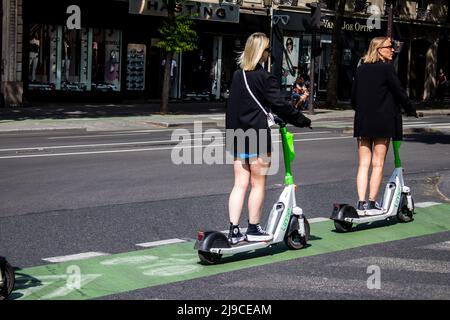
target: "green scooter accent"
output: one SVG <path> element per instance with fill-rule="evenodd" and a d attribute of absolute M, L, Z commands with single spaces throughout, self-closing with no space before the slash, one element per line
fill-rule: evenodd
<path fill-rule="evenodd" d="M 285 185 L 293 185 L 294 181 L 292 173 L 291 164 L 295 157 L 294 140 L 294 135 L 291 133 L 287 131 L 286 127 L 281 127 L 280 130 L 282 139 L 283 151 L 285 167 Z"/>
<path fill-rule="evenodd" d="M 395 168 L 399 168 L 403 166 L 402 165 L 400 157 L 399 150 L 401 145 L 401 141 L 393 141 L 392 144 L 393 144 L 393 148 L 395 161 Z"/>

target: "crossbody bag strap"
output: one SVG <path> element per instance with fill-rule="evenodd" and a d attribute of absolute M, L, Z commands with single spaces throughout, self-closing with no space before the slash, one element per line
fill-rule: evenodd
<path fill-rule="evenodd" d="M 247 89 L 251 96 L 261 109 L 267 117 L 268 113 L 258 100 L 254 95 L 249 86 L 247 80 L 246 75 L 244 70 L 242 70 L 245 84 Z"/>

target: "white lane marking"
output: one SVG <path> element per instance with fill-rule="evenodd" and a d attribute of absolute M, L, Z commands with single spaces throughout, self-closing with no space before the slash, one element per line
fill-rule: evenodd
<path fill-rule="evenodd" d="M 135 152 L 156 151 L 166 150 L 181 149 L 187 149 L 204 148 L 205 146 L 202 145 L 198 146 L 182 146 L 178 147 L 176 146 L 170 147 L 150 148 L 136 149 L 114 150 L 97 151 L 81 152 L 60 153 L 50 154 L 23 155 L 11 156 L 1 156 L 0 159 L 9 159 L 24 158 L 47 157 L 63 156 L 86 155 L 98 154 L 121 153 Z M 344 139 L 355 138 L 352 136 L 343 136 L 339 137 L 317 138 L 304 139 L 300 139 L 294 140 L 296 142 L 320 141 L 321 140 L 339 140 Z M 211 148 L 214 147 L 222 147 L 226 144 L 213 144 L 207 146 Z M 279 143 L 282 141 L 274 141 L 274 143 Z"/>
<path fill-rule="evenodd" d="M 29 151 L 33 150 L 42 151 L 55 149 L 78 148 L 96 147 L 115 146 L 137 145 L 148 144 L 171 143 L 178 143 L 178 140 L 150 140 L 146 141 L 127 142 L 119 143 L 109 143 L 95 144 L 73 145 L 51 146 L 46 146 L 19 148 L 0 149 L 0 152 L 19 151 Z M 201 138 L 193 139 L 183 139 L 184 142 L 201 140 L 202 141 L 207 140 L 208 142 L 211 138 L 205 137 Z M 294 135 L 314 134 L 323 133 L 328 133 L 331 131 L 322 131 L 324 132 L 306 133 L 294 133 Z M 217 131 L 208 131 L 207 134 L 221 133 L 223 132 Z M 224 140 L 224 137 L 218 137 L 217 140 Z M 194 133 L 194 135 L 202 135 L 202 133 Z"/>
<path fill-rule="evenodd" d="M 414 206 L 420 208 L 425 208 L 438 205 L 442 204 L 443 203 L 435 202 L 418 202 L 420 203 L 415 203 Z"/>
<path fill-rule="evenodd" d="M 421 246 L 417 248 L 424 249 L 439 250 L 450 251 L 450 241 L 445 241 L 445 242 L 430 244 L 431 245 Z"/>
<path fill-rule="evenodd" d="M 107 253 L 97 252 L 84 252 L 86 253 L 82 253 L 70 255 L 55 257 L 46 258 L 42 259 L 42 260 L 53 263 L 68 262 L 66 261 L 82 260 L 91 258 L 95 257 L 111 255 Z"/>
<path fill-rule="evenodd" d="M 442 273 L 446 274 L 450 273 L 450 262 L 437 260 L 414 259 L 410 259 L 386 257 L 379 257 L 371 256 L 367 257 L 338 262 L 329 264 L 329 266 L 338 267 L 353 267 L 366 268 L 370 265 L 376 265 L 385 270 L 396 270 L 404 272 L 407 271 L 433 273 Z"/>
<path fill-rule="evenodd" d="M 169 240 L 164 240 L 151 242 L 136 244 L 136 246 L 147 248 L 165 245 L 171 244 L 180 243 L 186 242 L 186 240 L 178 239 L 167 239 Z"/>

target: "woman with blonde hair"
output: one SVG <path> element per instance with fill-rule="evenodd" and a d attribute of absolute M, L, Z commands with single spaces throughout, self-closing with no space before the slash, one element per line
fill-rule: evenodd
<path fill-rule="evenodd" d="M 386 154 L 391 140 L 402 140 L 402 108 L 406 111 L 406 115 L 418 117 L 416 111 L 411 104 L 405 91 L 402 87 L 391 62 L 393 58 L 394 51 L 391 39 L 387 37 L 375 37 L 371 42 L 362 63 L 358 68 L 353 83 L 351 104 L 355 111 L 354 124 L 354 135 L 357 139 L 359 162 L 357 176 L 357 189 L 359 200 L 357 204 L 358 215 L 373 215 L 382 214 L 382 210 L 376 201 L 382 179 L 383 170 Z M 373 169 L 370 177 L 368 202 L 365 201 L 370 165 Z"/>
<path fill-rule="evenodd" d="M 270 52 L 269 40 L 264 33 L 254 33 L 248 37 L 244 50 L 238 58 L 239 69 L 233 75 L 227 107 L 226 116 L 226 135 L 233 134 L 232 146 L 227 144 L 227 149 L 234 155 L 234 172 L 235 182 L 229 198 L 229 209 L 230 227 L 229 240 L 231 244 L 235 244 L 246 239 L 248 241 L 270 241 L 274 235 L 269 234 L 261 227 L 260 222 L 265 193 L 265 183 L 267 170 L 270 166 L 271 144 L 270 133 L 266 113 L 270 109 L 285 121 L 299 127 L 310 127 L 311 121 L 282 98 L 276 77 L 265 70 L 262 65 L 267 62 Z M 249 216 L 246 236 L 242 235 L 239 228 L 239 222 L 244 203 L 247 190 L 251 184 L 251 191 L 248 198 L 248 208 Z M 247 137 L 256 137 L 256 139 L 246 138 L 243 144 L 236 143 L 235 137 L 239 137 L 239 131 Z M 267 110 L 262 110 L 259 104 Z M 254 131 L 254 135 L 248 134 Z M 261 131 L 266 134 L 261 135 Z"/>

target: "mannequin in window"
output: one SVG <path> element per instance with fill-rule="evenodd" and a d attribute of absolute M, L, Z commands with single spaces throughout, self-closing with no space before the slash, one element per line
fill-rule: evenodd
<path fill-rule="evenodd" d="M 29 60 L 29 64 L 31 79 L 32 82 L 36 81 L 36 71 L 38 63 L 39 57 L 40 41 L 38 38 L 36 33 L 34 33 L 30 42 Z"/>
<path fill-rule="evenodd" d="M 107 69 L 105 75 L 107 82 L 116 86 L 118 85 L 117 80 L 118 82 L 118 68 L 119 62 L 117 58 L 117 53 L 115 50 L 111 50 L 110 53 L 110 57 L 106 67 Z"/>
<path fill-rule="evenodd" d="M 69 81 L 70 66 L 71 60 L 71 47 L 69 39 L 69 34 L 70 33 L 66 32 L 63 43 L 62 54 L 62 66 L 64 73 L 64 79 L 65 81 Z"/>

